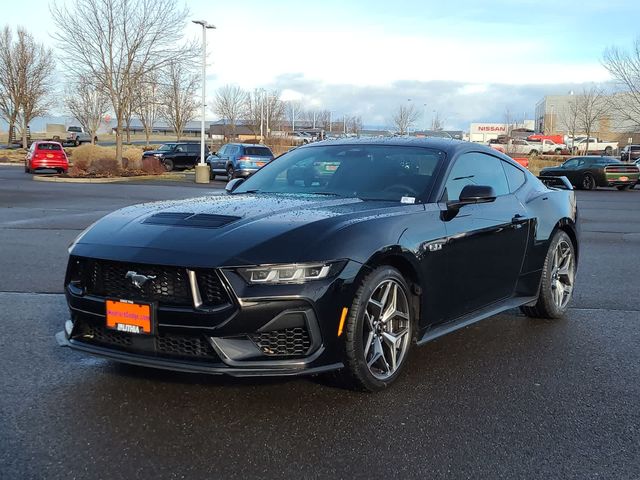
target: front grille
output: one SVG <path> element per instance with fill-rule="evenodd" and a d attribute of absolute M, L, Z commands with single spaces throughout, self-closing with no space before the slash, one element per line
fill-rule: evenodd
<path fill-rule="evenodd" d="M 187 335 L 165 332 L 160 332 L 154 336 L 146 336 L 121 332 L 109 329 L 104 326 L 87 323 L 77 319 L 72 338 L 83 342 L 138 354 L 154 355 L 159 357 L 180 358 L 192 360 L 218 361 L 219 358 L 209 343 L 203 335 Z"/>
<path fill-rule="evenodd" d="M 81 261 L 82 279 L 87 294 L 108 298 L 118 298 L 151 302 L 157 302 L 161 305 L 172 306 L 190 307 L 194 304 L 186 268 L 167 266 L 140 264 L 101 260 L 87 259 Z M 210 269 L 196 270 L 196 274 L 204 307 L 217 307 L 226 305 L 230 303 L 230 299 L 216 271 Z M 151 278 L 139 288 L 134 285 L 131 278 L 127 278 L 127 273 L 131 271 Z"/>
<path fill-rule="evenodd" d="M 311 341 L 306 327 L 294 327 L 285 329 L 258 333 L 249 335 L 251 339 L 264 354 L 272 356 L 302 356 L 307 354 L 311 346 Z"/>

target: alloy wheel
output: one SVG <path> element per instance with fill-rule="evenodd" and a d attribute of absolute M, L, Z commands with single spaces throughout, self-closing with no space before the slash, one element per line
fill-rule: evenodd
<path fill-rule="evenodd" d="M 571 247 L 566 240 L 561 240 L 557 245 L 552 258 L 551 280 L 552 298 L 556 306 L 561 310 L 565 308 L 571 298 L 574 284 L 575 274 L 575 264 Z"/>
<path fill-rule="evenodd" d="M 393 376 L 404 361 L 409 348 L 411 336 L 411 322 L 409 304 L 406 293 L 401 285 L 394 280 L 385 279 L 374 290 L 367 303 L 364 315 L 363 342 L 365 361 L 370 372 L 377 380 L 385 380 Z"/>
<path fill-rule="evenodd" d="M 595 188 L 595 181 L 593 177 L 588 174 L 584 176 L 583 181 L 583 188 L 586 190 L 591 190 Z"/>

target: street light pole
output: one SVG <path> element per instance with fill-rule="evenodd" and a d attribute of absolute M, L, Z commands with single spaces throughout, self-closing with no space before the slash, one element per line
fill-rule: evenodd
<path fill-rule="evenodd" d="M 202 26 L 202 97 L 201 101 L 202 105 L 201 130 L 201 138 L 200 161 L 198 165 L 196 165 L 196 183 L 209 183 L 210 180 L 209 169 L 205 163 L 205 127 L 206 105 L 206 29 L 215 29 L 216 27 L 203 20 L 193 20 L 192 22 Z"/>

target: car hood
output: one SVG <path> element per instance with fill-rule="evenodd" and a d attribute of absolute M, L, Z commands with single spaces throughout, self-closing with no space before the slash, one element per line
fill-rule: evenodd
<path fill-rule="evenodd" d="M 186 266 L 223 266 L 330 260 L 322 255 L 323 242 L 339 241 L 335 234 L 345 227 L 369 220 L 401 215 L 408 207 L 397 202 L 383 201 L 365 201 L 355 198 L 340 198 L 316 195 L 223 194 L 177 201 L 156 202 L 128 207 L 111 213 L 87 229 L 76 241 L 69 252 L 76 255 L 116 260 Z"/>
<path fill-rule="evenodd" d="M 168 151 L 153 150 L 143 151 L 143 156 L 151 156 L 157 154 L 164 154 L 168 152 Z"/>

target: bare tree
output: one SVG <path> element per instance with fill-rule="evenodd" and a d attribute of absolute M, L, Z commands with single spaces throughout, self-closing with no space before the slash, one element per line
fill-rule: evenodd
<path fill-rule="evenodd" d="M 109 96 L 116 123 L 116 159 L 122 162 L 122 131 L 128 109 L 139 81 L 151 72 L 165 67 L 176 58 L 190 58 L 195 52 L 194 44 L 183 43 L 183 34 L 188 11 L 178 7 L 178 0 L 75 0 L 74 2 L 52 3 L 51 12 L 54 22 L 65 27 L 56 31 L 53 36 L 61 48 L 63 62 L 69 71 L 76 75 L 92 79 L 100 90 Z"/>
<path fill-rule="evenodd" d="M 347 133 L 359 134 L 363 127 L 363 125 L 362 120 L 360 116 L 349 116 L 351 117 L 347 117 Z"/>
<path fill-rule="evenodd" d="M 584 89 L 582 94 L 577 99 L 577 122 L 579 129 L 585 133 L 586 137 L 586 145 L 583 154 L 587 156 L 589 149 L 589 139 L 592 133 L 595 131 L 596 127 L 600 128 L 600 124 L 605 117 L 607 117 L 611 109 L 611 104 L 608 100 L 607 96 L 603 89 L 597 86 L 593 86 Z"/>
<path fill-rule="evenodd" d="M 416 122 L 419 117 L 419 114 L 413 104 L 408 105 L 400 105 L 396 111 L 392 118 L 393 124 L 397 131 L 399 135 L 404 135 L 408 134 L 410 127 Z"/>
<path fill-rule="evenodd" d="M 13 56 L 13 39 L 12 30 L 6 25 L 0 35 L 0 117 L 7 121 L 9 128 L 9 143 L 11 142 L 18 113 L 20 98 L 20 90 L 17 85 L 18 81 L 18 77 L 15 62 Z"/>
<path fill-rule="evenodd" d="M 609 72 L 611 76 L 624 91 L 623 94 L 614 96 L 615 101 L 612 106 L 621 120 L 628 124 L 634 129 L 640 128 L 640 36 L 635 41 L 631 49 L 627 50 L 615 46 L 607 48 L 604 52 L 602 61 L 603 65 Z"/>
<path fill-rule="evenodd" d="M 244 111 L 243 116 L 246 124 L 254 134 L 255 138 L 261 133 L 261 124 L 264 134 L 265 123 L 266 105 L 264 95 L 264 93 L 258 90 L 253 90 L 255 91 L 246 94 L 245 99 Z"/>
<path fill-rule="evenodd" d="M 560 112 L 559 119 L 560 126 L 567 132 L 567 134 L 572 138 L 570 148 L 573 148 L 573 143 L 575 138 L 579 132 L 578 113 L 578 104 L 577 97 L 573 96 L 569 101 L 565 109 Z"/>
<path fill-rule="evenodd" d="M 331 115 L 330 111 L 326 110 L 318 111 L 318 115 L 316 121 L 316 125 L 325 130 L 325 131 L 329 131 L 330 129 Z"/>
<path fill-rule="evenodd" d="M 266 121 L 266 132 L 269 137 L 271 131 L 282 128 L 282 124 L 285 118 L 285 103 L 280 98 L 280 92 L 276 90 L 267 93 L 266 99 L 265 115 Z"/>
<path fill-rule="evenodd" d="M 133 95 L 133 110 L 140 122 L 144 130 L 145 134 L 146 145 L 148 146 L 150 142 L 150 135 L 152 134 L 153 128 L 161 113 L 162 97 L 162 91 L 159 79 L 159 74 L 156 72 L 151 72 L 142 78 L 138 87 L 137 95 Z"/>
<path fill-rule="evenodd" d="M 83 128 L 91 137 L 94 144 L 97 132 L 103 118 L 108 113 L 110 101 L 108 97 L 103 93 L 97 90 L 95 86 L 87 79 L 82 77 L 73 80 L 67 85 L 64 102 L 68 111 L 80 124 Z"/>
<path fill-rule="evenodd" d="M 162 100 L 164 104 L 162 111 L 162 116 L 173 128 L 179 141 L 182 136 L 187 123 L 194 118 L 198 105 L 195 95 L 198 84 L 197 76 L 188 71 L 183 65 L 177 62 L 174 62 L 169 65 L 166 84 L 163 88 Z"/>
<path fill-rule="evenodd" d="M 443 130 L 444 128 L 444 121 L 440 116 L 439 112 L 435 110 L 434 116 L 432 122 L 432 130 L 438 132 Z"/>
<path fill-rule="evenodd" d="M 52 88 L 52 77 L 54 65 L 52 52 L 34 40 L 33 36 L 21 28 L 17 28 L 17 37 L 15 41 L 9 27 L 5 27 L 0 37 L 0 114 L 9 122 L 9 136 L 11 140 L 15 125 L 19 125 L 22 135 L 22 144 L 26 147 L 28 139 L 27 135 L 29 124 L 35 117 L 45 114 L 51 104 L 49 95 Z"/>
<path fill-rule="evenodd" d="M 215 113 L 221 116 L 230 127 L 230 135 L 234 137 L 236 127 L 244 115 L 246 106 L 246 92 L 236 85 L 225 85 L 216 92 L 213 109 Z"/>

